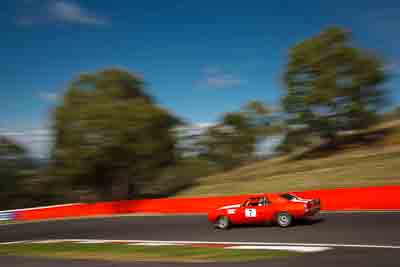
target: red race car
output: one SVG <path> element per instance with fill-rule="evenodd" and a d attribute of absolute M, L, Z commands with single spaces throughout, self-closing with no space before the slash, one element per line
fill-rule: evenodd
<path fill-rule="evenodd" d="M 231 225 L 250 224 L 262 224 L 268 222 L 274 222 L 283 227 L 287 227 L 292 224 L 293 220 L 306 217 L 311 216 L 319 212 L 320 208 L 320 199 L 304 199 L 289 193 L 283 194 L 262 194 L 251 196 L 246 201 L 241 204 L 232 205 L 221 207 L 209 213 L 208 216 L 209 221 L 213 223 L 217 229 L 228 229 Z"/>

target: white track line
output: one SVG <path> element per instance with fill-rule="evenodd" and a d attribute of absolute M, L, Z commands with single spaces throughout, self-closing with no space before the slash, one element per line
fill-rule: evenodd
<path fill-rule="evenodd" d="M 81 240 L 83 241 L 79 241 L 79 243 L 84 244 L 101 244 L 108 243 L 108 241 L 106 240 Z"/>
<path fill-rule="evenodd" d="M 320 252 L 332 249 L 333 248 L 327 247 L 319 247 L 295 246 L 234 246 L 230 247 L 226 247 L 226 249 L 252 250 L 256 249 L 257 250 L 281 250 L 299 252 L 305 253 L 314 252 Z"/>
<path fill-rule="evenodd" d="M 233 242 L 225 241 L 227 242 L 219 241 L 214 242 L 210 241 L 182 241 L 150 240 L 114 240 L 92 239 L 56 239 L 52 240 L 39 240 L 39 242 L 51 242 L 54 243 L 58 241 L 61 242 L 93 243 L 140 243 L 175 244 L 179 245 L 190 244 L 198 244 L 205 245 L 209 244 L 233 246 L 289 246 L 312 247 L 331 247 L 354 248 L 372 248 L 395 249 L 400 249 L 400 245 L 384 245 L 362 244 L 351 244 L 329 243 L 296 243 L 266 242 Z M 20 241 L 12 242 L 0 243 L 0 245 L 4 245 L 18 243 L 27 243 L 38 242 L 33 240 L 27 241 Z"/>
<path fill-rule="evenodd" d="M 109 242 L 118 242 L 141 243 L 164 243 L 187 244 L 201 244 L 234 245 L 245 245 L 268 246 L 306 246 L 329 247 L 338 247 L 361 248 L 383 248 L 400 249 L 400 246 L 388 245 L 382 245 L 360 244 L 348 244 L 326 243 L 291 243 L 269 242 L 223 242 L 219 241 L 215 242 L 209 241 L 170 241 L 148 240 L 109 240 Z M 75 242 L 79 242 L 79 240 L 75 240 Z"/>
<path fill-rule="evenodd" d="M 156 243 L 149 242 L 143 242 L 145 243 L 141 242 L 143 243 L 128 243 L 128 245 L 141 246 L 179 246 L 183 244 L 167 243 L 154 242 Z"/>

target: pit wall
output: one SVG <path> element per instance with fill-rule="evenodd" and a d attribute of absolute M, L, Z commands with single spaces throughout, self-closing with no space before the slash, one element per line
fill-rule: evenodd
<path fill-rule="evenodd" d="M 192 214 L 202 214 L 221 206 L 242 203 L 249 195 L 240 195 L 238 196 L 204 197 L 192 198 L 172 198 L 120 201 L 92 203 L 94 204 L 81 203 L 35 208 L 29 209 L 0 212 L 0 219 L 21 221 L 42 220 L 75 217 L 103 216 L 135 213 Z M 400 210 L 400 186 L 384 186 L 382 187 L 348 188 L 338 189 L 316 190 L 297 192 L 292 192 L 301 197 L 306 198 L 320 198 L 323 211 L 341 211 L 364 210 Z"/>

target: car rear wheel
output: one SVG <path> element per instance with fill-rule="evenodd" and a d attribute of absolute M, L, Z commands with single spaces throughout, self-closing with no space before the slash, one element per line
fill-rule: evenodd
<path fill-rule="evenodd" d="M 293 218 L 289 213 L 285 212 L 280 212 L 279 214 L 278 212 L 276 219 L 277 223 L 279 226 L 284 228 L 290 226 L 292 222 Z"/>
<path fill-rule="evenodd" d="M 219 229 L 223 229 L 224 230 L 229 228 L 230 226 L 230 222 L 228 218 L 229 217 L 223 216 L 222 216 L 218 218 L 215 224 L 215 227 Z"/>

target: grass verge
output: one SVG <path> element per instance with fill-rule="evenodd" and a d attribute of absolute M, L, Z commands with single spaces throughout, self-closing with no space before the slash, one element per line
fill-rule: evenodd
<path fill-rule="evenodd" d="M 36 257 L 56 259 L 83 260 L 119 261 L 126 262 L 143 261 L 166 262 L 242 262 L 260 260 L 264 260 L 279 257 L 286 257 L 292 255 L 296 255 L 296 253 L 283 251 L 249 250 L 229 250 L 221 248 L 206 248 L 175 246 L 161 246 L 157 247 L 141 246 L 134 246 L 115 244 L 61 244 L 13 244 L 0 246 L 0 256 L 17 256 Z"/>
<path fill-rule="evenodd" d="M 354 134 L 344 138 L 351 141 L 337 150 L 321 149 L 324 155 L 314 156 L 307 158 L 293 159 L 288 156 L 282 156 L 247 165 L 230 171 L 217 174 L 199 179 L 196 184 L 190 188 L 180 192 L 177 196 L 200 196 L 245 194 L 261 192 L 274 192 L 297 191 L 315 189 L 393 185 L 400 185 L 400 128 L 399 123 L 394 126 L 390 125 L 390 132 L 383 139 L 365 144 L 358 144 L 352 139 L 356 139 Z"/>

